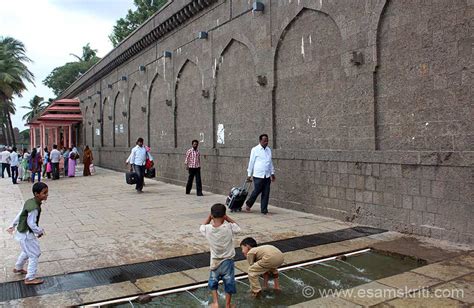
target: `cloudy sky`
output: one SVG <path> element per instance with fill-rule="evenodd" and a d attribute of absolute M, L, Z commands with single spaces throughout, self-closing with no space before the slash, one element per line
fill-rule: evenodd
<path fill-rule="evenodd" d="M 46 99 L 55 97 L 53 92 L 41 83 L 53 69 L 75 59 L 70 53 L 81 55 L 83 46 L 89 43 L 92 48 L 98 50 L 98 54 L 101 58 L 113 48 L 107 36 L 111 33 L 116 20 L 126 15 L 128 9 L 134 9 L 133 0 L 18 0 L 12 1 L 6 0 L 2 2 L 0 13 L 0 36 L 10 36 L 23 42 L 27 49 L 27 56 L 35 62 L 28 66 L 35 76 L 35 86 L 28 84 L 28 91 L 23 92 L 23 97 L 13 99 L 17 107 L 17 112 L 13 119 L 13 124 L 21 130 L 26 128 L 21 118 L 28 110 L 20 107 L 28 105 L 29 100 L 35 95 L 42 96 Z"/>

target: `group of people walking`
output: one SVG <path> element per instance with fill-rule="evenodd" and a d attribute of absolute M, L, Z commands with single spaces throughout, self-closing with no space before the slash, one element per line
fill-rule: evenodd
<path fill-rule="evenodd" d="M 30 153 L 26 148 L 18 152 L 16 147 L 5 147 L 0 154 L 1 172 L 2 179 L 6 175 L 12 179 L 12 183 L 16 184 L 20 181 L 34 183 L 36 178 L 39 183 L 43 177 L 54 180 L 58 180 L 60 177 L 61 164 L 64 171 L 64 177 L 74 177 L 76 174 L 76 166 L 80 156 L 78 150 L 74 145 L 70 148 L 63 148 L 60 151 L 55 143 L 50 151 L 47 146 L 43 150 L 43 156 L 41 153 L 41 147 L 33 148 Z M 83 176 L 91 175 L 91 165 L 93 161 L 92 151 L 86 146 L 83 152 L 83 159 L 84 167 Z"/>
<path fill-rule="evenodd" d="M 250 212 L 252 207 L 259 195 L 261 195 L 261 213 L 265 215 L 268 214 L 268 206 L 271 182 L 275 181 L 275 172 L 272 160 L 272 150 L 268 147 L 269 139 L 267 133 L 259 136 L 259 144 L 252 148 L 247 170 L 247 182 L 254 182 L 254 188 L 250 196 L 245 203 L 245 211 Z M 124 163 L 130 164 L 130 170 L 135 172 L 138 179 L 135 188 L 139 194 L 143 191 L 145 172 L 150 167 L 146 165 L 151 161 L 151 165 L 153 165 L 153 158 L 150 152 L 150 148 L 144 145 L 144 139 L 139 137 L 136 142 L 136 146 L 131 149 L 131 153 Z M 185 167 L 188 172 L 188 178 L 185 191 L 186 194 L 190 194 L 193 186 L 194 178 L 196 179 L 196 196 L 203 196 L 201 174 L 201 159 L 198 140 L 192 140 L 192 146 L 186 151 L 184 163 Z"/>

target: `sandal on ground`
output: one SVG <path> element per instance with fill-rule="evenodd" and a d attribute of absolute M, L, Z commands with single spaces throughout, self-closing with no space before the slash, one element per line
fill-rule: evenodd
<path fill-rule="evenodd" d="M 29 280 L 25 279 L 24 281 L 25 285 L 36 285 L 44 283 L 44 280 L 39 278 L 34 278 L 36 279 Z"/>
<path fill-rule="evenodd" d="M 27 274 L 27 271 L 23 269 L 19 269 L 19 270 L 15 268 L 13 269 L 13 273 L 20 274 Z"/>

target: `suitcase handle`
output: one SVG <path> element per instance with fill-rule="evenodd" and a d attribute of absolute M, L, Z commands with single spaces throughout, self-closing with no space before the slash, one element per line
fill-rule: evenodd
<path fill-rule="evenodd" d="M 244 190 L 248 191 L 250 187 L 250 183 L 252 182 L 246 180 L 248 179 L 246 177 L 241 187 Z"/>

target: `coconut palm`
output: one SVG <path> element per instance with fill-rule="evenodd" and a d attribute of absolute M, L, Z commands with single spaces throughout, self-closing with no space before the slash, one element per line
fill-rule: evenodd
<path fill-rule="evenodd" d="M 15 140 L 13 131 L 13 127 L 10 114 L 15 110 L 12 100 L 14 95 L 21 97 L 24 90 L 26 90 L 26 81 L 33 84 L 34 76 L 25 64 L 33 61 L 26 56 L 26 49 L 23 43 L 11 37 L 0 37 L 0 109 L 2 112 L 1 120 L 6 129 L 7 144 L 8 143 L 15 145 Z"/>
<path fill-rule="evenodd" d="M 48 102 L 44 101 L 44 98 L 36 95 L 29 101 L 29 106 L 22 106 L 22 108 L 30 110 L 30 111 L 25 114 L 22 118 L 22 120 L 26 120 L 27 124 L 28 123 L 34 118 L 40 114 L 48 105 Z"/>
<path fill-rule="evenodd" d="M 6 145 L 7 144 L 15 144 L 15 138 L 12 124 L 10 114 L 14 115 L 16 111 L 16 107 L 15 106 L 11 100 L 7 100 L 2 103 L 3 108 L 0 108 L 0 124 L 3 136 L 4 136 Z"/>

